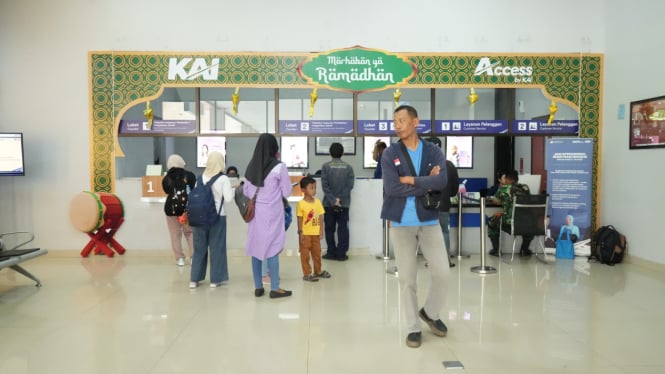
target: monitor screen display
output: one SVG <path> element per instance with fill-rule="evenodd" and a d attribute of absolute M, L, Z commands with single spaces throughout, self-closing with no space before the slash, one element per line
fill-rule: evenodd
<path fill-rule="evenodd" d="M 308 168 L 308 137 L 285 137 L 281 137 L 281 145 L 280 149 L 281 161 L 285 163 L 288 168 L 301 168 L 303 169 Z"/>
<path fill-rule="evenodd" d="M 226 156 L 226 137 L 212 136 L 197 136 L 197 167 L 205 168 L 208 157 L 208 154 L 213 151 L 218 151 L 224 156 Z"/>
<path fill-rule="evenodd" d="M 374 160 L 373 155 L 374 147 L 377 142 L 385 142 L 386 146 L 390 146 L 391 142 L 391 136 L 365 136 L 363 140 L 364 147 L 363 154 L 363 168 L 376 168 L 378 163 L 378 162 Z"/>
<path fill-rule="evenodd" d="M 23 133 L 0 133 L 0 176 L 19 176 L 24 175 L 24 165 L 23 142 Z"/>
<path fill-rule="evenodd" d="M 473 168 L 473 136 L 448 136 L 446 139 L 446 159 L 450 161 L 458 168 L 465 169 L 469 169 Z"/>
<path fill-rule="evenodd" d="M 344 150 L 344 155 L 355 155 L 355 137 L 316 137 L 315 142 L 315 155 L 329 155 L 330 145 L 334 143 L 339 143 L 343 146 Z"/>

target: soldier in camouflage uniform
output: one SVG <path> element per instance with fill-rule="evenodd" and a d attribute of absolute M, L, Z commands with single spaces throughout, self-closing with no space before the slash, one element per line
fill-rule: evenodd
<path fill-rule="evenodd" d="M 530 194 L 528 186 L 523 184 L 518 184 L 518 175 L 517 171 L 513 170 L 503 174 L 500 178 L 500 187 L 494 197 L 494 201 L 500 203 L 502 207 L 502 212 L 490 217 L 488 224 L 488 232 L 492 245 L 492 249 L 489 253 L 494 256 L 498 256 L 500 229 L 501 221 L 503 230 L 509 233 L 511 229 L 512 220 L 513 196 L 520 194 Z M 532 236 L 524 236 L 520 251 L 520 256 L 529 256 L 533 254 L 529 249 L 529 245 L 533 238 Z"/>

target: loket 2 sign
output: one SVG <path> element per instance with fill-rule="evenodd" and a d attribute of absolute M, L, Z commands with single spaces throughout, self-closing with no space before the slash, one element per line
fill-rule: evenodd
<path fill-rule="evenodd" d="M 404 57 L 381 50 L 367 48 L 359 46 L 350 48 L 334 50 L 312 55 L 299 64 L 297 70 L 299 75 L 310 83 L 318 86 L 341 91 L 351 91 L 356 93 L 381 90 L 405 84 L 417 74 L 418 70 L 415 64 Z"/>

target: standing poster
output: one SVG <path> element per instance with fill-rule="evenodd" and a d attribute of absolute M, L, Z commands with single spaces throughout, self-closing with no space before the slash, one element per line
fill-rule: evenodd
<path fill-rule="evenodd" d="M 593 143 L 593 139 L 571 138 L 548 139 L 546 146 L 547 191 L 550 196 L 550 218 L 549 227 L 552 238 L 557 239 L 560 232 L 564 226 L 568 228 L 570 233 L 578 237 L 577 241 L 590 238 L 591 232 L 591 204 Z"/>

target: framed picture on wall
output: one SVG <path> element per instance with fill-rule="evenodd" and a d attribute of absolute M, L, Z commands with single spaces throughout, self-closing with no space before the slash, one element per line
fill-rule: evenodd
<path fill-rule="evenodd" d="M 446 139 L 446 159 L 451 161 L 458 169 L 469 169 L 473 168 L 473 136 L 448 136 Z"/>
<path fill-rule="evenodd" d="M 308 168 L 308 137 L 295 137 L 283 136 L 281 139 L 280 153 L 281 157 L 281 161 L 285 163 L 288 168 L 301 168 L 303 169 Z"/>
<path fill-rule="evenodd" d="M 374 160 L 373 153 L 375 145 L 379 142 L 385 142 L 386 146 L 390 146 L 391 142 L 391 136 L 365 136 L 363 139 L 363 168 L 376 168 L 378 163 L 378 162 Z"/>
<path fill-rule="evenodd" d="M 658 97 L 631 102 L 630 107 L 629 140 L 629 149 L 635 149 L 656 148 L 665 147 L 665 96 Z"/>
<path fill-rule="evenodd" d="M 208 157 L 208 154 L 213 151 L 217 151 L 221 153 L 226 157 L 226 137 L 212 136 L 197 136 L 197 167 L 205 168 Z"/>
<path fill-rule="evenodd" d="M 355 137 L 315 137 L 315 155 L 329 155 L 329 151 L 330 145 L 336 142 L 342 144 L 344 151 L 343 155 L 355 155 Z"/>

